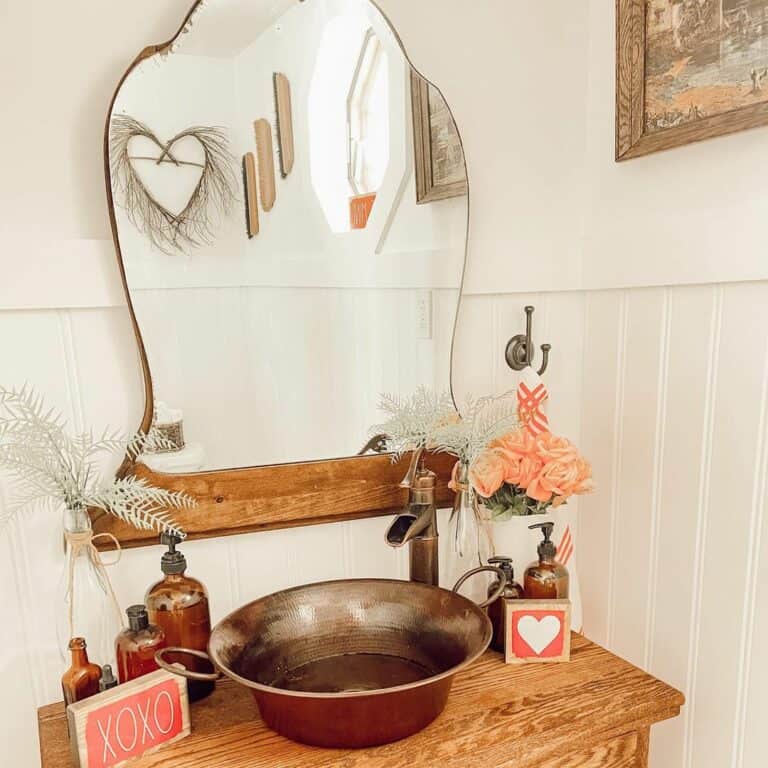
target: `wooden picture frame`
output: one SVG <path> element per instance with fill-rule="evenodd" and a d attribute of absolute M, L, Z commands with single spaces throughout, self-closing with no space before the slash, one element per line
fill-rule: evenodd
<path fill-rule="evenodd" d="M 412 69 L 411 74 L 411 90 L 413 119 L 414 153 L 417 204 L 424 204 L 455 197 L 468 195 L 468 183 L 463 151 L 461 153 L 461 179 L 447 183 L 441 183 L 436 172 L 435 147 L 431 104 L 431 100 L 439 99 L 446 119 L 454 120 L 438 89 Z M 461 149 L 461 140 L 456 130 L 457 145 Z"/>
<path fill-rule="evenodd" d="M 616 7 L 616 141 L 615 156 L 617 161 L 621 161 L 768 124 L 768 100 L 751 104 L 729 111 L 721 112 L 662 129 L 648 131 L 646 125 L 646 83 L 647 13 L 651 13 L 651 4 L 644 0 L 617 0 Z"/>
<path fill-rule="evenodd" d="M 566 600 L 504 600 L 505 641 L 505 661 L 509 664 L 557 663 L 570 661 L 571 627 L 571 601 Z"/>

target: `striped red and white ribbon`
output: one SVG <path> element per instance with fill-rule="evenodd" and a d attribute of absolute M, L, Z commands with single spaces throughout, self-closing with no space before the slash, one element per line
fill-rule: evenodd
<path fill-rule="evenodd" d="M 549 431 L 549 422 L 545 409 L 549 396 L 548 390 L 539 376 L 532 368 L 528 367 L 523 372 L 517 389 L 518 409 L 518 417 L 522 426 L 534 436 Z"/>
<path fill-rule="evenodd" d="M 574 551 L 574 544 L 572 535 L 570 525 L 567 525 L 564 531 L 559 544 L 557 546 L 557 559 L 562 565 L 567 567 L 569 561 L 570 561 Z"/>

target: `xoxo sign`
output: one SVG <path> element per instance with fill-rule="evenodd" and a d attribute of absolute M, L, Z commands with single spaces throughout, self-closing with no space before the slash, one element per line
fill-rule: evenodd
<path fill-rule="evenodd" d="M 165 671 L 158 671 L 68 707 L 67 711 L 73 757 L 78 768 L 113 768 L 190 734 L 189 710 L 186 681 Z"/>

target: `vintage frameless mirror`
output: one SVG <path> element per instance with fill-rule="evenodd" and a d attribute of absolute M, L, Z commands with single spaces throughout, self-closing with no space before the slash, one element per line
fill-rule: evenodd
<path fill-rule="evenodd" d="M 408 395 L 420 386 L 449 390 L 452 339 L 465 260 L 468 204 L 464 159 L 458 132 L 438 90 L 413 71 L 394 32 L 376 6 L 367 0 L 205 0 L 194 7 L 174 43 L 141 60 L 127 75 L 116 95 L 107 133 L 115 231 L 130 301 L 142 344 L 152 418 L 176 449 L 142 457 L 154 471 L 183 473 L 355 456 L 367 443 L 382 392 Z"/>

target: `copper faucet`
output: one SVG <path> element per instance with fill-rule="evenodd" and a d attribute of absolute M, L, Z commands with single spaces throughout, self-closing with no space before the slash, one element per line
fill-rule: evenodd
<path fill-rule="evenodd" d="M 395 519 L 387 531 L 386 536 L 386 543 L 393 548 L 401 548 L 408 542 L 410 553 L 410 580 L 439 587 L 438 542 L 437 511 L 435 501 L 435 492 L 437 475 L 423 466 L 423 448 L 419 448 L 412 455 L 410 467 L 400 487 L 409 488 L 409 500 L 407 506 Z"/>

